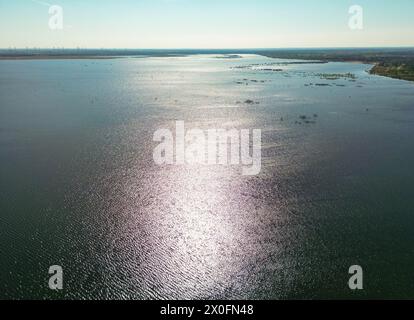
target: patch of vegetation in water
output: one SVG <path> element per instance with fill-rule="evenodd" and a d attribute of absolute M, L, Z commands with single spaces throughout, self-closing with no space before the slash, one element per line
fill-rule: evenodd
<path fill-rule="evenodd" d="M 321 79 L 328 80 L 333 80 L 346 79 L 350 79 L 354 80 L 357 78 L 355 74 L 351 73 L 319 73 L 315 75 L 321 78 Z"/>
<path fill-rule="evenodd" d="M 318 118 L 318 114 L 313 114 L 313 116 L 301 115 L 299 116 L 299 120 L 297 120 L 296 119 L 295 124 L 300 124 L 298 125 L 305 124 L 316 124 L 316 119 Z"/>
<path fill-rule="evenodd" d="M 224 55 L 214 57 L 217 59 L 241 59 L 242 57 L 243 56 L 232 54 L 228 54 L 230 55 Z"/>

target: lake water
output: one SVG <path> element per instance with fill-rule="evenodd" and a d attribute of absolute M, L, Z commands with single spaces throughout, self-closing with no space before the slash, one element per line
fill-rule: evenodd
<path fill-rule="evenodd" d="M 414 84 L 407 82 L 369 75 L 367 65 L 346 63 L 302 64 L 250 55 L 239 58 L 208 55 L 167 58 L 130 58 L 107 60 L 68 60 L 0 61 L 0 298 L 137 299 L 159 299 L 233 298 L 242 299 L 329 298 L 414 298 Z M 153 133 L 160 128 L 174 128 L 176 120 L 184 120 L 187 128 L 215 129 L 262 129 L 262 172 L 256 176 L 242 176 L 238 166 L 156 166 L 153 160 Z M 64 291 L 54 293 L 48 289 L 48 267 L 61 264 L 64 271 Z M 363 266 L 365 291 L 352 292 L 348 287 L 348 270 L 351 265 Z M 304 115 L 313 120 L 308 123 L 299 118 Z"/>

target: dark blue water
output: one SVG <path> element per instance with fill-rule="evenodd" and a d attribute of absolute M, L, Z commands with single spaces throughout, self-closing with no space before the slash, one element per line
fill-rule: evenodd
<path fill-rule="evenodd" d="M 0 298 L 13 298 L 126 299 L 181 298 L 414 298 L 414 169 L 414 87 L 412 83 L 368 75 L 366 65 L 343 63 L 313 64 L 287 64 L 282 61 L 247 55 L 239 59 L 203 55 L 187 57 L 97 60 L 0 61 Z M 184 120 L 188 128 L 262 129 L 263 168 L 259 176 L 241 176 L 240 168 L 232 166 L 156 166 L 153 160 L 153 133 L 160 128 L 174 128 L 175 120 Z M 348 289 L 348 268 L 356 263 L 365 269 L 365 291 L 353 292 Z M 64 268 L 64 291 L 52 293 L 48 288 L 48 267 L 57 264 Z M 303 115 L 313 119 L 310 124 L 300 119 Z M 255 104 L 243 103 L 250 98 Z"/>

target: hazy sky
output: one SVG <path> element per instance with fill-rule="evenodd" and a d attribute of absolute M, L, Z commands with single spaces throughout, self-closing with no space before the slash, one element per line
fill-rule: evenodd
<path fill-rule="evenodd" d="M 47 0 L 43 1 L 27 0 L 0 0 L 0 47 L 34 47 L 134 48 L 259 48 L 304 47 L 389 46 L 414 46 L 414 0 L 209 0 Z M 347 10 L 354 4 L 360 5 L 364 10 L 364 28 L 360 30 L 351 30 L 348 25 L 350 15 Z M 49 5 L 60 5 L 63 9 L 63 30 L 53 30 L 49 29 Z"/>

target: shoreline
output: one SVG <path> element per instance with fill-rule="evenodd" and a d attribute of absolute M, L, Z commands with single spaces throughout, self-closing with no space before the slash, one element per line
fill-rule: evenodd
<path fill-rule="evenodd" d="M 270 58 L 287 59 L 309 61 L 313 61 L 318 60 L 322 62 L 340 62 L 364 64 L 373 65 L 367 72 L 372 75 L 376 75 L 405 81 L 414 82 L 414 49 L 410 50 L 397 50 L 393 49 L 373 50 L 354 50 L 350 49 L 344 50 L 324 50 L 250 50 L 246 53 L 258 55 Z M 103 52 L 96 51 L 92 52 L 75 52 L 71 51 L 67 52 L 54 53 L 49 51 L 36 53 L 32 52 L 28 53 L 20 52 L 13 54 L 9 52 L 0 52 L 0 61 L 39 60 L 104 60 L 130 58 L 169 57 L 182 57 L 191 54 L 206 54 L 210 53 L 227 55 L 235 53 L 224 50 L 215 50 L 211 52 L 207 52 L 195 50 L 191 52 L 187 51 L 182 52 L 175 50 L 169 51 L 155 51 L 117 52 L 113 51 Z M 238 54 L 245 53 L 243 49 Z"/>
<path fill-rule="evenodd" d="M 349 50 L 326 50 L 310 51 L 312 50 L 296 51 L 292 50 L 283 52 L 261 52 L 261 55 L 271 58 L 293 59 L 312 60 L 319 60 L 327 62 L 340 62 L 366 64 L 373 66 L 366 72 L 372 75 L 384 76 L 388 78 L 407 81 L 414 82 L 414 50 L 404 50 L 400 51 L 386 50 Z"/>

